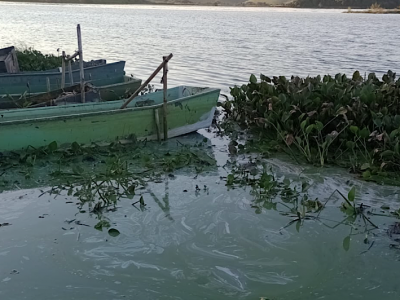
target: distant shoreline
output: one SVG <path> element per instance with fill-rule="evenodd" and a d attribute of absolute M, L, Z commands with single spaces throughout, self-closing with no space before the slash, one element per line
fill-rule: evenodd
<path fill-rule="evenodd" d="M 299 7 L 287 5 L 272 5 L 265 3 L 250 2 L 248 3 L 232 4 L 222 3 L 217 0 L 214 1 L 212 0 L 208 3 L 200 3 L 192 2 L 189 0 L 171 0 L 171 2 L 160 2 L 164 0 L 155 0 L 158 2 L 154 2 L 146 0 L 0 0 L 0 2 L 19 3 L 32 3 L 55 4 L 87 4 L 110 5 L 159 5 L 174 6 L 172 5 L 181 6 L 210 6 L 233 7 L 260 7 L 283 8 L 310 9 L 345 9 L 349 8 L 344 6 L 332 7 Z M 363 8 L 352 7 L 355 9 L 361 9 Z"/>
<path fill-rule="evenodd" d="M 350 8 L 347 12 L 346 10 L 345 13 L 349 13 L 366 14 L 400 14 L 400 9 L 370 9 L 364 10 L 352 11 Z"/>
<path fill-rule="evenodd" d="M 203 3 L 197 2 L 191 2 L 197 0 L 153 0 L 157 2 L 150 0 L 0 0 L 0 2 L 17 3 L 31 3 L 54 4 L 82 4 L 105 5 L 150 5 L 163 6 L 161 5 L 170 6 L 203 6 L 208 7 L 212 6 L 227 7 L 261 7 L 297 9 L 341 9 L 345 10 L 344 13 L 358 13 L 381 14 L 396 14 L 400 13 L 400 9 L 390 9 L 372 10 L 365 7 L 356 7 L 358 6 L 349 7 L 345 5 L 341 6 L 313 7 L 306 6 L 300 7 L 293 5 L 274 5 L 263 2 L 251 2 L 251 0 L 242 3 L 234 4 L 224 3 L 218 0 L 209 0 L 210 2 Z M 352 9 L 356 9 L 358 11 L 353 11 Z M 169 1 L 167 2 L 161 2 L 163 1 Z"/>

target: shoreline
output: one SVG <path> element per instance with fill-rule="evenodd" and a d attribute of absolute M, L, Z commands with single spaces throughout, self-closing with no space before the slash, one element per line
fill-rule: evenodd
<path fill-rule="evenodd" d="M 21 3 L 60 4 L 70 4 L 93 5 L 140 5 L 173 6 L 183 6 L 226 7 L 231 7 L 276 8 L 299 9 L 335 10 L 345 10 L 349 8 L 346 6 L 324 7 L 299 7 L 287 5 L 273 5 L 265 3 L 256 3 L 252 2 L 248 3 L 240 3 L 236 4 L 220 3 L 220 1 L 205 3 L 200 3 L 192 2 L 189 0 L 185 0 L 173 2 L 153 2 L 145 0 L 74 0 L 48 0 L 50 1 L 42 0 L 0 0 L 0 2 L 9 3 Z M 346 11 L 343 13 L 364 13 L 364 11 Z M 358 7 L 352 7 L 351 9 L 365 10 L 368 8 Z M 385 11 L 392 11 L 392 9 L 388 9 Z"/>
<path fill-rule="evenodd" d="M 353 12 L 351 8 L 349 10 L 344 12 L 344 13 L 355 14 L 400 14 L 400 9 L 371 9 L 354 11 Z"/>

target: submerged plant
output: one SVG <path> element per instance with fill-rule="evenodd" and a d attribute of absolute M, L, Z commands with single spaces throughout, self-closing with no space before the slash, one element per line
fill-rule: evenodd
<path fill-rule="evenodd" d="M 0 162 L 0 186 L 2 190 L 35 186 L 53 186 L 46 192 L 56 196 L 60 194 L 72 197 L 77 200 L 78 210 L 83 211 L 88 209 L 90 213 L 96 215 L 98 220 L 97 229 L 107 228 L 107 220 L 103 213 L 114 209 L 120 200 L 132 200 L 134 206 L 140 210 L 145 210 L 146 204 L 141 190 L 145 188 L 148 182 L 157 182 L 163 179 L 163 175 L 174 177 L 172 173 L 184 168 L 197 174 L 204 171 L 212 170 L 216 165 L 215 159 L 210 155 L 205 141 L 188 144 L 184 144 L 177 142 L 175 147 L 171 141 L 166 145 L 144 141 L 140 142 L 133 138 L 128 143 L 115 142 L 102 146 L 96 144 L 88 145 L 81 145 L 75 142 L 68 147 L 59 147 L 55 141 L 41 148 L 29 147 L 23 151 L 4 153 Z"/>

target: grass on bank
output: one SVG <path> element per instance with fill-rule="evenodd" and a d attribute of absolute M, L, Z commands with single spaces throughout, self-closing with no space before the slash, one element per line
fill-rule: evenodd
<path fill-rule="evenodd" d="M 376 3 L 374 4 L 372 4 L 370 8 L 366 10 L 361 10 L 353 11 L 349 6 L 347 13 L 360 13 L 379 14 L 399 14 L 400 12 L 400 5 L 398 8 L 390 9 L 386 9 L 382 7 L 381 6 L 380 4 Z"/>

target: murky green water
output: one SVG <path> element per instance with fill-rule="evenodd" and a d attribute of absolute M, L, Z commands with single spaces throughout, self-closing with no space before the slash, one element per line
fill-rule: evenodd
<path fill-rule="evenodd" d="M 251 205 L 253 198 L 249 188 L 228 188 L 220 177 L 228 175 L 224 165 L 229 158 L 225 140 L 202 131 L 211 138 L 212 153 L 220 166 L 197 176 L 191 172 L 177 171 L 174 177 L 166 176 L 164 181 L 150 184 L 142 193 L 148 208 L 142 212 L 131 205 L 136 199 L 120 201 L 116 211 L 104 214 L 121 233 L 116 238 L 92 228 L 98 221 L 94 215 L 78 212 L 75 197 L 42 194 L 43 187 L 3 192 L 0 196 L 0 223 L 8 222 L 12 225 L 0 227 L 0 299 L 258 299 L 262 297 L 275 299 L 398 299 L 400 292 L 398 281 L 400 250 L 388 248 L 392 242 L 384 231 L 395 219 L 375 216 L 370 219 L 381 228 L 369 236 L 370 244 L 365 244 L 361 227 L 354 226 L 348 252 L 343 249 L 343 240 L 352 231 L 349 225 L 334 226 L 346 216 L 337 208 L 342 201 L 334 196 L 327 207 L 321 214 L 321 221 L 306 220 L 298 232 L 294 225 L 281 229 L 292 219 L 280 213 L 285 210 L 281 206 L 277 211 L 264 209 L 257 215 Z M 267 162 L 277 174 L 293 179 L 308 178 L 312 184 L 308 194 L 325 202 L 336 188 L 345 193 L 355 184 L 358 188 L 357 200 L 378 208 L 384 203 L 398 208 L 398 188 L 378 186 L 356 180 L 341 169 L 319 169 L 295 166 L 275 159 Z M 200 139 L 197 134 L 184 139 Z"/>

